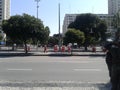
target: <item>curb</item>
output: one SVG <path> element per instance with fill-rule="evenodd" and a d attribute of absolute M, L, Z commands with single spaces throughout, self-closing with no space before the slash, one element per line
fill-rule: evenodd
<path fill-rule="evenodd" d="M 109 86 L 109 82 L 95 82 L 97 83 L 93 82 L 95 83 L 91 82 L 86 82 L 72 81 L 43 81 L 45 80 L 41 81 L 34 80 L 32 81 L 0 81 L 0 86 L 16 87 L 86 87 L 97 86 L 102 87 L 100 86 L 104 87 L 108 87 Z"/>
<path fill-rule="evenodd" d="M 50 81 L 46 81 L 48 82 L 43 81 L 39 82 L 40 81 L 34 81 L 30 82 L 32 81 L 27 82 L 19 81 L 21 82 L 14 81 L 10 82 L 12 81 L 6 81 L 8 82 L 2 81 L 0 81 L 0 90 L 110 90 L 111 86 L 109 83 L 93 83 L 85 82 L 87 83 L 83 82 L 84 83 L 80 82 L 64 81 L 56 81 L 58 82 Z"/>
<path fill-rule="evenodd" d="M 0 53 L 0 56 L 105 56 L 105 54 L 53 54 L 49 53 L 47 54 L 43 54 L 29 53 L 27 54 L 23 53 Z"/>

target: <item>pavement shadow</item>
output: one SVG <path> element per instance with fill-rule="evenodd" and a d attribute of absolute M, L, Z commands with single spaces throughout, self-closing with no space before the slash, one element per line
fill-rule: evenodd
<path fill-rule="evenodd" d="M 59 90 L 57 89 L 62 90 L 110 90 L 111 86 L 111 84 L 109 83 L 89 83 L 85 82 L 87 83 L 72 82 L 64 82 L 66 81 L 62 82 L 61 81 L 57 82 L 52 82 L 46 81 L 48 82 L 41 81 L 43 82 L 36 81 L 22 82 L 15 82 L 17 81 L 13 82 L 11 82 L 7 81 L 9 82 L 4 82 L 0 83 L 0 87 L 15 87 L 19 88 L 23 87 L 23 88 L 22 90 L 26 90 L 24 88 L 28 87 L 26 88 L 30 88 L 32 89 L 29 90 L 34 90 L 32 88 L 34 87 L 40 88 L 39 89 L 40 90 L 42 90 L 43 90 L 43 89 L 42 89 L 41 88 L 45 87 L 46 89 L 45 88 L 44 90 L 57 90 L 55 89 Z M 17 90 L 21 90 L 22 89 L 15 89 Z M 12 90 L 11 88 L 10 90 Z"/>
<path fill-rule="evenodd" d="M 105 56 L 91 56 L 93 55 L 89 56 L 89 58 L 93 58 L 100 57 L 105 58 Z"/>
<path fill-rule="evenodd" d="M 0 58 L 6 58 L 19 57 L 27 57 L 32 56 L 32 53 L 24 54 L 26 53 L 2 53 L 1 55 L 0 53 Z"/>

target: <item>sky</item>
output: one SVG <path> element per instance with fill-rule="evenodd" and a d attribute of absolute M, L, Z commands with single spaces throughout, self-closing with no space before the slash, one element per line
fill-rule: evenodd
<path fill-rule="evenodd" d="M 62 33 L 62 29 L 63 21 L 66 13 L 67 14 L 78 14 L 85 13 L 102 14 L 107 14 L 108 12 L 108 0 L 40 0 L 39 5 L 38 18 L 42 20 L 44 25 L 49 27 L 50 29 L 50 33 L 51 31 L 50 35 L 52 36 L 53 34 L 57 34 L 59 30 L 58 29 L 59 24 L 58 21 L 59 23 L 58 14 L 58 5 L 60 2 L 60 28 L 61 28 L 60 32 Z M 24 13 L 37 17 L 37 9 L 36 5 L 37 7 L 35 0 L 11 0 L 11 16 L 16 15 L 22 15 Z"/>

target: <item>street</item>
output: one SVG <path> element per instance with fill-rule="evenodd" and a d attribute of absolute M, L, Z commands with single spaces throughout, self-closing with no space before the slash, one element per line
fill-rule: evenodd
<path fill-rule="evenodd" d="M 62 56 L 64 57 L 56 56 L 28 56 L 24 57 L 1 57 L 0 60 L 0 80 L 7 81 L 13 80 L 24 81 L 29 81 L 33 80 L 42 81 L 71 81 L 88 82 L 93 82 L 95 83 L 100 82 L 100 83 L 104 82 L 108 82 L 109 80 L 108 72 L 107 67 L 105 63 L 105 57 L 96 57 L 88 56 L 84 57 L 76 56 Z"/>

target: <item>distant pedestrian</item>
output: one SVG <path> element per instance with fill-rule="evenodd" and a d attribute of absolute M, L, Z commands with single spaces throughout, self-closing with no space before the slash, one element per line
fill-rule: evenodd
<path fill-rule="evenodd" d="M 48 52 L 47 51 L 47 45 L 44 45 L 44 53 Z"/>
<path fill-rule="evenodd" d="M 65 52 L 65 46 L 64 45 L 61 47 L 61 51 L 64 52 Z"/>
<path fill-rule="evenodd" d="M 67 46 L 68 50 L 68 53 L 71 53 L 71 46 L 69 45 Z"/>
<path fill-rule="evenodd" d="M 94 45 L 92 48 L 92 52 L 95 52 L 96 54 L 96 47 Z"/>
<path fill-rule="evenodd" d="M 58 50 L 58 45 L 54 45 L 54 52 L 57 52 Z"/>

